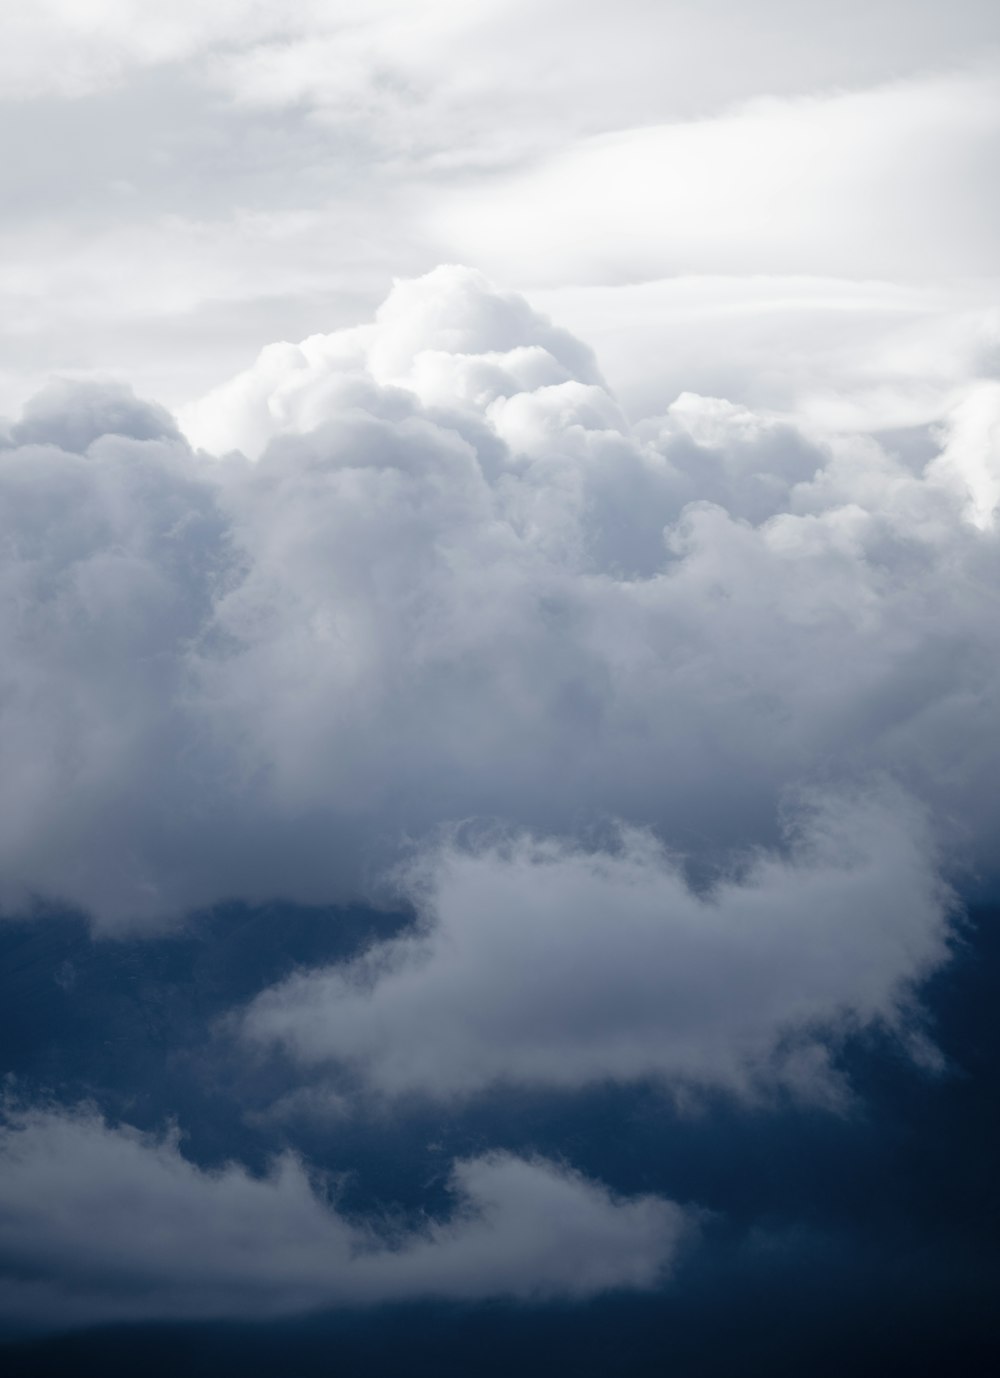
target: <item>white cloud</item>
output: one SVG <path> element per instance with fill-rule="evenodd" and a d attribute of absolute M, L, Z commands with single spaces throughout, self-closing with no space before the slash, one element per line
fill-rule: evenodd
<path fill-rule="evenodd" d="M 328 1182 L 312 1180 L 300 1160 L 286 1154 L 260 1179 L 233 1162 L 216 1171 L 201 1171 L 182 1156 L 175 1136 L 159 1139 L 125 1126 L 112 1128 L 88 1110 L 12 1112 L 0 1132 L 0 1253 L 17 1261 L 16 1271 L 0 1281 L 0 1316 L 19 1325 L 64 1326 L 112 1321 L 272 1317 L 331 1307 L 413 1299 L 581 1298 L 617 1288 L 650 1288 L 663 1280 L 680 1241 L 692 1229 L 693 1217 L 676 1205 L 653 1196 L 622 1199 L 562 1165 L 496 1152 L 453 1165 L 450 1183 L 454 1206 L 448 1219 L 373 1225 L 339 1213 Z"/>
<path fill-rule="evenodd" d="M 299 345 L 283 343 L 266 347 L 252 367 L 184 411 L 181 420 L 192 441 L 220 453 L 236 447 L 256 459 L 275 435 L 310 431 L 339 412 L 358 406 L 400 414 L 406 402 L 385 389 L 404 388 L 427 405 L 467 409 L 480 414 L 497 399 L 565 382 L 600 383 L 600 376 L 589 350 L 574 337 L 536 314 L 518 294 L 496 290 L 480 273 L 444 265 L 414 281 L 398 280 L 371 325 L 308 338 Z"/>
<path fill-rule="evenodd" d="M 934 472 L 951 481 L 966 495 L 965 517 L 981 530 L 993 529 L 1000 502 L 1000 383 L 992 382 L 973 391 L 954 409 L 948 442 L 934 465 Z"/>
<path fill-rule="evenodd" d="M 995 375 L 1000 287 L 997 280 L 902 283 L 755 275 L 719 277 L 684 277 L 634 284 L 545 288 L 532 293 L 533 301 L 591 343 L 616 394 L 633 420 L 659 414 L 682 391 L 723 398 L 758 409 L 784 412 L 793 423 L 821 431 L 875 431 L 939 423 L 973 382 Z"/>
<path fill-rule="evenodd" d="M 932 259 L 963 275 L 992 250 L 991 158 L 979 145 L 985 72 L 1000 35 L 996 7 L 985 0 L 845 0 L 834 10 L 816 0 L 761 0 L 751 9 L 732 0 L 626 0 L 612 7 L 553 0 L 485 3 L 319 0 L 288 7 L 273 0 L 237 0 L 156 10 L 135 0 L 42 0 L 35 6 L 8 7 L 0 21 L 0 148 L 5 168 L 0 405 L 15 408 L 51 370 L 90 374 L 115 369 L 175 406 L 242 365 L 249 340 L 297 337 L 373 309 L 394 273 L 418 273 L 447 258 L 470 259 L 516 286 L 551 287 L 572 269 L 601 284 L 632 277 L 638 264 L 673 273 L 681 259 L 734 265 L 742 244 L 757 273 L 764 258 L 784 276 L 799 262 L 888 261 L 892 278 Z M 683 164 L 697 129 L 710 130 L 706 183 L 700 159 L 665 222 L 654 204 L 644 231 L 638 213 L 651 187 L 659 197 L 664 138 Z M 770 378 L 804 354 L 823 369 L 833 320 L 829 312 L 785 334 L 766 310 Z M 818 126 L 833 155 L 808 163 L 805 200 L 774 187 L 775 167 Z M 678 386 L 748 400 L 742 358 L 730 360 L 726 385 L 689 374 Z M 535 220 L 526 227 L 508 178 L 539 165 Z M 604 181 L 572 179 L 605 137 L 620 141 Z M 552 201 L 553 188 L 568 178 L 573 196 L 598 196 L 584 217 Z M 763 161 L 771 168 L 742 200 L 736 191 Z M 706 359 L 725 367 L 726 341 L 714 338 Z M 697 218 L 722 199 L 726 224 Z M 780 212 L 774 231 L 750 233 L 763 216 Z M 584 337 L 604 346 L 592 315 L 581 325 Z M 651 362 L 637 346 L 632 355 L 642 375 Z M 844 380 L 826 371 L 828 392 Z"/>
<path fill-rule="evenodd" d="M 446 845 L 413 879 L 422 919 L 418 933 L 384 943 L 346 967 L 297 975 L 254 1001 L 242 1026 L 249 1039 L 280 1043 L 304 1064 L 346 1064 L 377 1091 L 395 1095 L 417 1092 L 448 1098 L 506 1082 L 560 1088 L 647 1078 L 679 1087 L 720 1086 L 746 1094 L 778 1082 L 820 1097 L 833 1091 L 823 1047 L 832 1030 L 902 1020 L 911 985 L 943 959 L 946 905 L 922 823 L 896 798 L 856 797 L 813 801 L 788 858 L 756 854 L 740 877 L 723 879 L 706 897 L 693 894 L 673 860 L 648 833 L 625 832 L 614 850 L 595 851 L 522 837 L 474 848 Z"/>
<path fill-rule="evenodd" d="M 990 174 L 1000 127 L 1000 86 L 994 66 L 981 71 L 917 78 L 877 88 L 786 99 L 768 98 L 707 118 L 609 133 L 560 149 L 535 167 L 506 181 L 491 179 L 478 194 L 466 187 L 431 211 L 445 236 L 465 259 L 518 284 L 633 282 L 685 274 L 782 274 L 906 280 L 993 274 L 1000 204 Z"/>

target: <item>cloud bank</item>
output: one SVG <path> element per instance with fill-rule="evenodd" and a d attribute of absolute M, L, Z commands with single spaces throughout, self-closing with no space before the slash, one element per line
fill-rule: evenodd
<path fill-rule="evenodd" d="M 52 903 L 86 910 L 98 934 L 156 933 L 223 899 L 412 905 L 416 926 L 341 968 L 307 971 L 263 993 L 228 1021 L 244 1057 L 281 1047 L 305 1090 L 350 1087 L 361 1105 L 410 1097 L 446 1103 L 504 1084 L 568 1091 L 613 1082 L 828 1098 L 838 1091 L 829 1051 L 850 1030 L 887 1027 L 914 1049 L 919 982 L 948 956 L 953 908 L 949 876 L 996 887 L 997 536 L 999 385 L 968 384 L 940 428 L 900 446 L 691 393 L 631 425 L 585 345 L 473 270 L 447 266 L 395 288 L 371 324 L 265 348 L 256 364 L 175 421 L 119 384 L 52 384 L 5 430 L 1 450 L 0 897 L 8 914 Z M 32 1110 L 7 1128 L 3 1245 L 18 1265 L 3 1297 L 7 1314 L 41 1320 L 247 1315 L 413 1296 L 577 1296 L 616 1286 L 651 1286 L 671 1257 L 685 1217 L 665 1200 L 624 1200 L 552 1163 L 486 1153 L 455 1165 L 456 1213 L 386 1239 L 328 1206 L 299 1163 L 287 1156 L 268 1178 L 196 1170 L 176 1146 L 80 1113 Z"/>
<path fill-rule="evenodd" d="M 373 326 L 266 349 L 255 367 L 186 415 L 185 427 L 226 457 L 192 451 L 165 413 L 116 389 L 66 384 L 42 395 L 10 429 L 0 466 L 7 536 L 2 567 L 5 645 L 0 830 L 3 903 L 10 909 L 43 897 L 86 908 L 105 927 L 163 922 L 226 896 L 320 901 L 375 893 L 387 866 L 442 825 L 483 817 L 534 833 L 571 837 L 609 817 L 654 830 L 665 843 L 714 864 L 747 845 L 780 846 L 779 816 L 789 789 L 858 787 L 883 772 L 930 811 L 932 835 L 990 873 L 995 821 L 995 607 L 996 384 L 971 389 L 923 466 L 862 436 L 827 438 L 716 399 L 683 396 L 662 416 L 629 428 L 585 347 L 470 271 L 443 269 L 395 289 Z"/>

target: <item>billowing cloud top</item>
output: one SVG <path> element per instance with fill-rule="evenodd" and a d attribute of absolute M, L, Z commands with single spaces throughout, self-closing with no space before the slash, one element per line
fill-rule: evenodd
<path fill-rule="evenodd" d="M 471 271 L 446 267 L 395 289 L 372 326 L 265 349 L 254 368 L 195 407 L 184 424 L 224 458 L 192 451 L 165 414 L 117 389 L 63 385 L 40 396 L 10 430 L 0 467 L 6 521 L 3 810 L 0 844 L 7 907 L 45 896 L 85 907 L 103 925 L 162 921 L 223 897 L 370 895 L 403 840 L 426 847 L 438 828 L 476 818 L 562 837 L 616 817 L 716 866 L 749 846 L 779 843 L 778 815 L 789 789 L 858 787 L 882 772 L 929 809 L 933 835 L 983 862 L 995 815 L 991 754 L 995 651 L 989 628 L 994 589 L 997 386 L 970 390 L 924 468 L 862 437 L 828 439 L 721 401 L 684 395 L 663 416 L 629 428 L 585 347 Z"/>

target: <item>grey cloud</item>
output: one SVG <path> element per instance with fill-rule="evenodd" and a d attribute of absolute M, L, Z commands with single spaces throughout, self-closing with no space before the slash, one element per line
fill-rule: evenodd
<path fill-rule="evenodd" d="M 107 435 L 117 435 L 139 440 L 181 440 L 174 420 L 165 409 L 136 397 L 131 388 L 121 383 L 61 380 L 50 384 L 28 401 L 18 422 L 10 429 L 10 441 L 13 445 L 50 444 L 71 452 L 82 453 L 95 440 Z"/>
<path fill-rule="evenodd" d="M 447 1099 L 507 1082 L 571 1089 L 611 1080 L 836 1099 L 829 1049 L 850 1029 L 888 1027 L 922 1056 L 917 988 L 948 955 L 952 899 L 942 876 L 972 865 L 995 887 L 998 688 L 996 383 L 972 383 L 926 457 L 896 456 L 869 435 L 824 434 L 720 400 L 683 395 L 662 415 L 631 428 L 586 348 L 476 273 L 453 266 L 397 288 L 372 324 L 265 349 L 256 365 L 191 413 L 196 451 L 162 413 L 119 389 L 57 387 L 28 409 L 0 451 L 0 903 L 23 913 L 40 897 L 87 909 L 98 932 L 149 931 L 222 899 L 415 903 L 419 929 L 339 971 L 315 971 L 266 993 L 244 1013 L 242 1045 L 283 1043 L 304 1069 L 259 1121 L 326 1099 L 328 1113 L 412 1093 Z M 454 1215 L 389 1237 L 338 1213 L 292 1158 L 261 1180 L 237 1166 L 209 1175 L 187 1164 L 175 1146 L 77 1114 L 26 1112 L 4 1132 L 0 1242 L 16 1265 L 0 1297 L 5 1314 L 50 1323 L 134 1318 L 271 1314 L 388 1298 L 586 1295 L 610 1286 L 651 1286 L 670 1259 L 688 1217 L 666 1201 L 620 1201 L 562 1168 L 493 1154 L 456 1164 Z"/>
<path fill-rule="evenodd" d="M 2 565 L 3 711 L 0 893 L 7 907 L 51 895 L 101 911 L 104 895 L 122 894 L 132 915 L 158 910 L 156 869 L 168 870 L 179 827 L 191 838 L 211 772 L 205 755 L 195 764 L 199 735 L 185 707 L 185 662 L 189 646 L 205 625 L 222 556 L 223 522 L 188 447 L 177 438 L 135 439 L 112 433 L 91 442 L 85 454 L 69 452 L 50 442 L 23 445 L 0 454 L 0 500 L 6 536 Z M 101 401 L 91 389 L 51 394 L 21 424 L 29 434 L 53 439 L 90 438 L 95 428 L 132 426 L 141 433 L 166 428 L 159 413 L 112 389 Z M 160 862 L 152 862 L 148 848 L 162 849 Z"/>
<path fill-rule="evenodd" d="M 855 784 L 883 770 L 927 808 L 935 841 L 992 873 L 996 699 L 993 384 L 978 384 L 955 413 L 938 456 L 921 472 L 864 437 L 824 437 L 717 400 L 682 397 L 664 417 L 630 430 L 585 348 L 476 274 L 451 267 L 397 288 L 372 325 L 266 349 L 254 369 L 208 399 L 191 420 L 222 450 L 245 444 L 260 460 L 192 453 L 161 414 L 119 391 L 57 390 L 30 409 L 0 456 L 5 701 L 0 816 L 3 903 L 10 909 L 42 895 L 85 907 L 106 925 L 157 923 L 227 896 L 318 901 L 375 894 L 401 843 L 428 841 L 441 824 L 485 816 L 540 834 L 571 836 L 603 817 L 645 828 L 711 864 L 750 844 L 779 842 L 778 813 L 789 786 Z"/>
<path fill-rule="evenodd" d="M 0 1315 L 21 1325 L 64 1326 L 106 1321 L 277 1316 L 336 1306 L 418 1298 L 583 1298 L 614 1288 L 648 1288 L 662 1282 L 679 1244 L 696 1222 L 688 1212 L 657 1197 L 620 1198 L 562 1165 L 498 1152 L 457 1162 L 451 1171 L 452 1211 L 446 1220 L 426 1219 L 406 1226 L 388 1219 L 378 1228 L 339 1213 L 328 1182 L 314 1181 L 298 1158 L 285 1155 L 260 1179 L 233 1162 L 215 1172 L 201 1171 L 182 1156 L 176 1137 L 143 1135 L 127 1126 L 113 1128 L 85 1109 L 10 1112 L 0 1134 L 0 1256 L 15 1264 L 0 1284 Z"/>
<path fill-rule="evenodd" d="M 180 65 L 223 87 L 240 103 L 273 107 L 302 105 L 392 129 L 405 147 L 405 131 L 395 130 L 405 108 L 418 104 L 420 144 L 460 114 L 482 140 L 486 106 L 501 100 L 514 107 L 512 124 L 579 126 L 671 112 L 696 113 L 764 89 L 781 92 L 881 80 L 930 63 L 955 64 L 998 38 L 996 15 L 986 0 L 957 0 L 945 15 L 936 0 L 845 0 L 835 21 L 822 3 L 761 0 L 751 20 L 734 0 L 714 0 L 694 6 L 684 0 L 625 0 L 615 13 L 549 0 L 529 10 L 522 0 L 468 7 L 445 0 L 430 0 L 418 23 L 401 0 L 329 0 L 291 9 L 272 0 L 220 0 L 211 10 L 181 2 L 165 17 L 132 0 L 108 7 L 41 0 L 36 9 L 8 22 L 2 71 L 7 100 L 43 95 L 72 99 L 115 86 L 146 70 Z M 591 95 L 591 109 L 565 109 L 582 85 Z M 535 20 L 532 46 L 526 50 L 522 36 L 529 17 Z"/>
<path fill-rule="evenodd" d="M 504 1082 L 571 1088 L 593 1083 L 651 1078 L 681 1087 L 721 1086 L 747 1094 L 778 1082 L 821 1098 L 837 1091 L 826 1066 L 824 1040 L 847 1029 L 882 1021 L 904 1031 L 913 984 L 942 960 L 949 900 L 939 883 L 923 823 L 899 798 L 877 796 L 814 800 L 800 819 L 790 856 L 754 855 L 742 875 L 722 881 L 706 896 L 693 895 L 674 861 L 648 833 L 625 833 L 614 850 L 593 851 L 520 837 L 475 848 L 449 844 L 410 879 L 422 911 L 421 932 L 382 944 L 346 968 L 301 974 L 255 1000 L 242 1027 L 251 1040 L 281 1043 L 303 1063 L 341 1063 L 361 1072 L 367 1084 L 390 1095 L 418 1091 L 448 1098 Z"/>
<path fill-rule="evenodd" d="M 602 379 L 589 348 L 533 310 L 521 295 L 495 288 L 480 272 L 444 264 L 417 280 L 397 282 L 370 325 L 307 338 L 298 345 L 285 342 L 266 347 L 253 366 L 184 411 L 185 428 L 198 442 L 217 452 L 237 448 L 256 459 L 274 436 L 307 431 L 341 411 L 358 407 L 380 414 L 399 415 L 413 392 L 426 405 L 481 414 L 497 398 L 532 392 L 544 386 L 574 381 L 600 386 Z M 408 389 L 406 398 L 392 392 L 397 387 Z"/>

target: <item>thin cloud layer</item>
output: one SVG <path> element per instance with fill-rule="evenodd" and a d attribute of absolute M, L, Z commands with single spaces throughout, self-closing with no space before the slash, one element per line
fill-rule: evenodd
<path fill-rule="evenodd" d="M 1000 25 L 990 0 L 845 0 L 834 9 L 818 0 L 759 0 L 752 10 L 731 0 L 625 0 L 612 8 L 558 0 L 403 3 L 399 0 L 316 0 L 290 7 L 271 0 L 227 0 L 155 11 L 135 0 L 41 0 L 0 19 L 5 201 L 0 288 L 8 349 L 0 354 L 0 407 L 11 412 L 52 372 L 124 371 L 140 389 L 179 407 L 244 364 L 247 339 L 293 338 L 370 314 L 395 274 L 417 274 L 446 259 L 471 260 L 515 286 L 542 289 L 566 280 L 608 285 L 702 266 L 725 275 L 774 267 L 778 317 L 765 309 L 757 323 L 771 340 L 765 376 L 792 384 L 804 354 L 836 391 L 845 378 L 828 367 L 828 342 L 866 282 L 825 280 L 829 310 L 785 335 L 781 302 L 797 288 L 789 270 L 868 276 L 881 263 L 902 293 L 916 264 L 944 272 L 937 286 L 967 296 L 954 277 L 980 270 L 994 239 L 989 81 Z M 699 311 L 709 361 L 729 357 L 729 330 L 716 318 L 710 290 Z M 595 343 L 601 315 L 581 299 L 580 332 Z M 678 386 L 738 395 L 691 373 Z M 527 222 L 517 198 L 528 185 L 534 212 Z M 995 283 L 973 295 L 995 298 Z"/>
<path fill-rule="evenodd" d="M 706 119 L 653 125 L 607 134 L 561 148 L 541 165 L 446 199 L 435 211 L 447 239 L 464 257 L 518 283 L 640 282 L 669 276 L 699 274 L 811 276 L 904 281 L 993 276 L 1000 203 L 989 175 L 1000 125 L 1000 88 L 995 64 L 984 69 L 919 78 L 875 88 L 791 99 L 761 99 Z M 587 223 L 587 235 L 572 233 L 579 223 Z"/>
<path fill-rule="evenodd" d="M 167 12 L 152 11 L 137 0 L 39 0 L 38 6 L 5 18 L 4 82 L 7 101 L 49 96 L 70 101 L 123 84 L 134 75 L 185 64 L 239 103 L 277 107 L 298 105 L 352 122 L 402 123 L 403 110 L 416 111 L 422 136 L 461 113 L 483 124 L 487 107 L 506 98 L 523 122 L 591 124 L 661 110 L 696 110 L 741 98 L 763 87 L 782 92 L 876 81 L 932 63 L 956 63 L 998 41 L 994 10 L 983 0 L 957 0 L 945 14 L 934 0 L 846 0 L 836 16 L 816 1 L 762 0 L 752 18 L 732 0 L 624 1 L 616 14 L 554 0 L 530 7 L 521 0 L 484 0 L 472 10 L 454 0 L 430 0 L 418 22 L 404 0 L 310 0 L 291 9 L 275 0 L 221 0 L 210 9 L 181 0 Z M 589 110 L 560 110 L 567 92 L 585 84 L 594 95 Z M 524 43 L 525 28 L 533 18 L 532 44 Z M 594 50 L 604 52 L 605 63 L 594 63 Z M 632 70 L 621 71 L 626 54 Z"/>
<path fill-rule="evenodd" d="M 406 1224 L 385 1220 L 380 1228 L 344 1217 L 329 1197 L 329 1183 L 312 1181 L 300 1161 L 286 1154 L 263 1179 L 232 1163 L 215 1172 L 201 1171 L 182 1156 L 176 1136 L 161 1138 L 106 1124 L 94 1111 L 12 1112 L 0 1131 L 0 1256 L 17 1265 L 0 1283 L 0 1318 L 22 1324 L 84 1324 L 129 1320 L 275 1317 L 335 1306 L 419 1299 L 582 1299 L 613 1288 L 649 1288 L 661 1282 L 694 1217 L 671 1203 L 649 1196 L 624 1200 L 559 1164 L 495 1153 L 455 1163 L 450 1181 L 454 1206 L 449 1218 Z"/>

